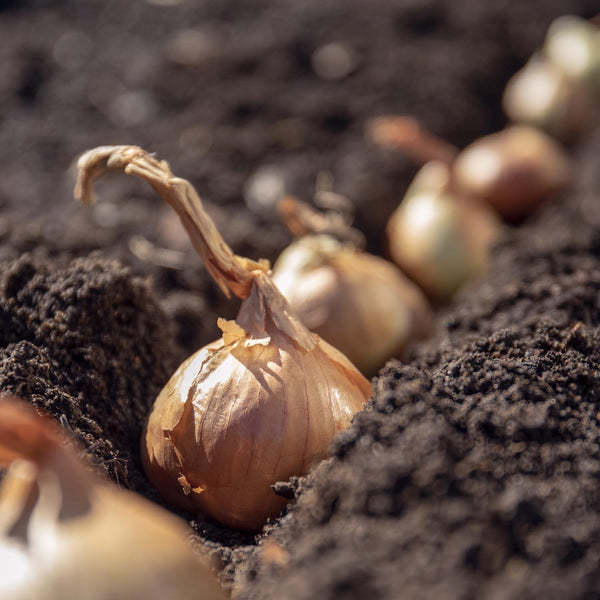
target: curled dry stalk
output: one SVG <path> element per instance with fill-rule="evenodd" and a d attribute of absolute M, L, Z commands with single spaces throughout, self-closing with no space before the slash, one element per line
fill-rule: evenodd
<path fill-rule="evenodd" d="M 402 151 L 418 164 L 424 164 L 431 161 L 438 161 L 450 166 L 459 154 L 458 148 L 429 131 L 415 118 L 406 116 L 386 116 L 372 119 L 367 125 L 366 132 L 367 137 L 377 145 L 389 149 L 393 149 Z"/>
<path fill-rule="evenodd" d="M 289 314 L 285 301 L 268 276 L 269 264 L 266 260 L 255 261 L 235 254 L 223 239 L 204 207 L 198 194 L 189 181 L 174 176 L 167 162 L 158 160 L 138 146 L 106 146 L 93 149 L 83 154 L 78 161 L 79 173 L 74 192 L 75 197 L 85 204 L 93 202 L 92 181 L 107 171 L 115 171 L 138 177 L 150 184 L 160 197 L 176 211 L 193 245 L 215 281 L 228 298 L 232 293 L 242 299 L 249 299 L 255 283 L 260 288 L 260 297 L 268 297 L 268 302 L 258 301 L 261 314 L 269 310 L 279 327 L 307 349 L 314 348 L 314 341 L 295 317 Z M 258 320 L 248 319 L 244 324 L 248 333 L 252 332 L 263 339 L 267 334 L 258 325 Z M 219 327 L 227 327 L 226 335 L 230 337 L 237 331 L 235 322 L 229 322 L 219 319 Z"/>
<path fill-rule="evenodd" d="M 92 179 L 108 170 L 119 171 L 145 179 L 167 203 L 175 209 L 208 270 L 225 293 L 232 292 L 244 300 L 235 321 L 217 321 L 224 336 L 196 352 L 181 365 L 159 395 L 148 420 L 142 444 L 142 457 L 147 475 L 166 499 L 182 508 L 234 528 L 257 532 L 268 518 L 277 516 L 287 502 L 270 488 L 276 483 L 305 473 L 328 453 L 332 437 L 347 425 L 371 394 L 371 385 L 343 354 L 309 331 L 296 316 L 269 276 L 268 264 L 236 256 L 221 237 L 190 183 L 173 175 L 165 161 L 159 161 L 139 147 L 119 146 L 93 149 L 80 157 L 76 196 L 88 203 L 91 199 Z"/>
<path fill-rule="evenodd" d="M 208 216 L 194 187 L 186 180 L 174 176 L 167 162 L 158 160 L 138 146 L 106 146 L 93 149 L 82 155 L 78 161 L 78 177 L 74 193 L 76 198 L 88 205 L 94 200 L 92 186 L 94 179 L 108 171 L 115 171 L 138 177 L 149 183 L 160 197 L 176 211 L 196 250 L 203 260 L 210 273 L 228 298 L 231 292 L 242 299 L 248 297 L 252 284 L 251 272 L 257 270 L 268 273 L 269 265 L 267 261 L 256 262 L 246 258 L 235 255 L 219 234 L 213 222 Z"/>
<path fill-rule="evenodd" d="M 293 196 L 287 196 L 278 201 L 277 208 L 281 220 L 292 235 L 298 238 L 307 235 L 329 235 L 343 242 L 347 242 L 358 248 L 364 247 L 366 242 L 363 233 L 349 226 L 344 216 L 335 211 L 330 211 L 323 213 L 312 208 L 308 203 L 304 202 Z"/>

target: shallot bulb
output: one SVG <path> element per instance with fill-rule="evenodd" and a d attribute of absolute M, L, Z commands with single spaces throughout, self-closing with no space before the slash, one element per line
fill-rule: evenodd
<path fill-rule="evenodd" d="M 540 127 L 558 139 L 569 141 L 586 132 L 598 117 L 598 98 L 600 94 L 600 30 L 594 20 L 588 21 L 574 15 L 566 15 L 555 20 L 549 28 L 544 45 L 517 74 L 512 77 L 505 90 L 503 101 L 505 111 L 511 120 Z"/>
<path fill-rule="evenodd" d="M 517 222 L 525 218 L 547 198 L 565 188 L 569 183 L 571 176 L 571 164 L 562 148 L 548 135 L 533 127 L 525 125 L 513 125 L 497 133 L 482 137 L 463 150 L 455 160 L 452 171 L 453 183 L 457 193 L 483 200 L 491 205 L 508 221 Z"/>
<path fill-rule="evenodd" d="M 422 287 L 429 296 L 439 301 L 448 300 L 467 281 L 484 273 L 488 266 L 490 249 L 498 235 L 500 224 L 493 212 L 485 204 L 454 194 L 450 186 L 450 169 L 443 163 L 433 161 L 424 165 L 413 181 L 402 201 L 389 219 L 386 230 L 389 255 L 396 264 Z"/>
<path fill-rule="evenodd" d="M 331 234 L 304 234 L 283 251 L 273 267 L 273 280 L 305 325 L 345 354 L 357 368 L 367 375 L 372 375 L 391 357 L 401 357 L 414 341 L 425 338 L 431 333 L 433 320 L 430 306 L 422 291 L 390 262 L 361 250 L 351 243 L 343 243 Z M 292 204 L 296 213 L 312 210 L 298 200 L 289 197 L 284 199 L 287 213 L 292 212 Z"/>
<path fill-rule="evenodd" d="M 528 63 L 509 80 L 503 95 L 503 105 L 505 113 L 514 122 L 527 124 L 542 129 L 557 139 L 571 141 L 587 130 L 594 117 L 595 108 L 592 96 L 584 84 L 566 74 L 557 66 L 541 54 L 535 54 Z"/>
<path fill-rule="evenodd" d="M 544 45 L 543 51 L 550 61 L 572 78 L 587 86 L 594 94 L 600 94 L 600 28 L 592 22 L 574 15 L 564 15 L 553 22 L 548 31 Z"/>
<path fill-rule="evenodd" d="M 126 492 L 92 474 L 80 461 L 59 428 L 48 418 L 41 418 L 24 402 L 2 396 L 0 400 L 0 464 L 9 466 L 0 488 L 0 597 L 4 600 L 129 600 L 139 597 L 148 600 L 215 600 L 225 598 L 207 565 L 194 554 L 187 541 L 188 531 L 184 523 L 166 511 L 130 492 Z"/>
<path fill-rule="evenodd" d="M 232 292 L 244 300 L 235 321 L 218 320 L 223 336 L 195 353 L 180 366 L 159 395 L 149 417 L 142 442 L 142 458 L 147 475 L 164 497 L 175 505 L 240 530 L 259 531 L 267 519 L 276 517 L 288 501 L 274 493 L 271 485 L 305 473 L 328 454 L 330 443 L 338 432 L 348 426 L 354 414 L 360 410 L 371 394 L 371 385 L 343 354 L 309 331 L 294 314 L 270 278 L 267 265 L 236 257 L 220 236 L 190 182 L 174 177 L 165 161 L 157 161 L 138 147 L 103 147 L 86 153 L 79 161 L 80 177 L 76 195 L 88 200 L 92 178 L 109 168 L 144 178 L 177 211 L 191 239 L 214 278 L 226 294 Z"/>

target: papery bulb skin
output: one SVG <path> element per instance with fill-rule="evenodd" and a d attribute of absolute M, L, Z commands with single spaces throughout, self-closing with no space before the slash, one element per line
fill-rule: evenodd
<path fill-rule="evenodd" d="M 4 570 L 0 588 L 2 600 L 79 600 L 83 597 L 93 600 L 130 600 L 134 598 L 157 600 L 167 597 L 176 600 L 192 600 L 198 598 L 221 600 L 225 597 L 207 566 L 194 555 L 186 540 L 187 531 L 184 523 L 166 511 L 132 494 L 98 482 L 86 495 L 85 501 L 75 511 L 71 508 L 78 499 L 72 495 L 65 498 L 53 473 L 35 471 L 31 500 L 37 504 L 23 522 L 29 523 L 23 543 L 10 535 L 0 540 L 0 552 L 4 567 L 11 565 L 10 577 Z M 23 477 L 23 471 L 32 463 L 18 464 L 9 473 L 12 478 Z M 82 585 L 87 592 L 82 595 Z"/>
<path fill-rule="evenodd" d="M 457 195 L 474 197 L 488 203 L 506 220 L 512 222 L 519 222 L 531 213 L 544 199 L 568 186 L 571 175 L 571 167 L 570 162 L 562 148 L 549 136 L 533 127 L 525 125 L 513 125 L 500 132 L 482 137 L 463 150 L 457 158 L 453 166 L 453 181 Z"/>
<path fill-rule="evenodd" d="M 337 433 L 348 426 L 354 414 L 361 409 L 371 393 L 370 384 L 343 355 L 286 315 L 282 318 L 281 307 L 272 310 L 272 299 L 263 287 L 265 276 L 261 274 L 250 295 L 244 302 L 235 322 L 221 322 L 224 338 L 201 349 L 182 364 L 159 395 L 148 420 L 142 448 L 144 466 L 149 478 L 168 501 L 193 513 L 199 513 L 231 528 L 255 532 L 260 530 L 267 519 L 276 517 L 287 502 L 271 490 L 271 485 L 305 473 L 328 454 L 330 443 Z"/>
<path fill-rule="evenodd" d="M 346 244 L 341 244 L 332 237 L 311 235 L 300 238 L 283 251 L 273 268 L 273 280 L 290 304 L 293 310 L 307 327 L 339 350 L 365 375 L 372 376 L 390 357 L 401 357 L 414 341 L 427 337 L 433 329 L 432 312 L 428 301 L 420 289 L 397 269 L 392 263 Z"/>
<path fill-rule="evenodd" d="M 315 462 L 327 456 L 334 434 L 346 427 L 371 395 L 371 385 L 344 355 L 310 332 L 291 311 L 289 306 L 270 278 L 268 262 L 237 256 L 222 238 L 191 182 L 174 176 L 168 165 L 137 146 L 103 146 L 88 151 L 79 158 L 75 196 L 87 204 L 93 200 L 92 182 L 105 171 L 115 170 L 142 178 L 176 211 L 194 246 L 212 277 L 226 295 L 234 294 L 243 300 L 236 321 L 220 321 L 223 338 L 205 347 L 182 364 L 158 396 L 147 422 L 141 448 L 143 465 L 150 480 L 171 503 L 235 529 L 259 531 L 267 519 L 277 515 L 285 503 L 270 487 L 278 481 L 305 474 Z"/>
<path fill-rule="evenodd" d="M 129 493 L 99 487 L 94 494 L 90 510 L 84 519 L 74 520 L 72 525 L 66 522 L 56 529 L 55 554 L 47 570 L 43 569 L 39 573 L 44 583 L 42 589 L 61 590 L 54 598 L 64 600 L 82 598 L 81 589 L 73 589 L 72 583 L 76 577 L 82 576 L 97 581 L 104 581 L 104 592 L 89 597 L 95 599 L 128 600 L 135 598 L 158 600 L 167 597 L 176 600 L 191 600 L 195 598 L 223 599 L 224 595 L 206 565 L 198 562 L 187 542 L 188 532 L 183 522 L 167 512 Z M 50 541 L 46 535 L 46 544 Z"/>

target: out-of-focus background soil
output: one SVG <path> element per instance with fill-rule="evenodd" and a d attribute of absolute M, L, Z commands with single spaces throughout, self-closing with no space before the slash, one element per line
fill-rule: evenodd
<path fill-rule="evenodd" d="M 195 184 L 220 229 L 237 254 L 274 259 L 289 240 L 273 210 L 273 201 L 286 191 L 311 200 L 317 186 L 345 195 L 356 207 L 356 226 L 365 233 L 370 251 L 382 253 L 384 225 L 417 168 L 406 159 L 376 149 L 363 139 L 368 118 L 387 113 L 411 114 L 459 147 L 506 124 L 499 103 L 505 82 L 539 46 L 552 19 L 568 12 L 590 17 L 600 10 L 597 0 L 507 1 L 340 0 L 295 2 L 227 0 L 98 1 L 0 0 L 0 385 L 47 409 L 78 437 L 98 469 L 125 486 L 160 501 L 141 473 L 137 449 L 144 418 L 157 392 L 180 360 L 217 337 L 216 318 L 234 316 L 237 303 L 225 300 L 205 272 L 173 214 L 141 183 L 117 175 L 98 184 L 99 203 L 85 210 L 72 201 L 73 159 L 90 146 L 135 143 L 168 160 L 174 172 Z M 254 548 L 255 539 L 196 519 L 197 542 L 224 566 L 223 579 L 240 597 L 325 598 L 397 598 L 400 590 L 411 598 L 593 598 L 598 589 L 599 432 L 597 401 L 599 287 L 598 134 L 591 132 L 572 152 L 578 166 L 574 186 L 521 228 L 509 231 L 496 251 L 492 274 L 462 291 L 453 306 L 438 309 L 439 335 L 406 365 L 391 362 L 376 381 L 374 403 L 336 444 L 333 459 L 300 485 L 298 505 L 271 534 L 283 550 L 275 564 Z"/>

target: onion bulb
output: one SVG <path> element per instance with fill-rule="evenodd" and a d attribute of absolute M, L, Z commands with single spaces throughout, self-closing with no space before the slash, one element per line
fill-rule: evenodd
<path fill-rule="evenodd" d="M 513 125 L 497 133 L 485 136 L 474 142 L 460 153 L 453 164 L 452 175 L 454 188 L 458 195 L 470 196 L 485 201 L 495 208 L 507 221 L 518 222 L 531 213 L 544 199 L 568 186 L 571 175 L 571 164 L 564 151 L 552 138 L 535 128 L 527 125 Z"/>
<path fill-rule="evenodd" d="M 565 15 L 555 20 L 549 28 L 544 45 L 543 50 L 548 59 L 565 73 L 579 82 L 586 85 L 596 94 L 600 93 L 600 28 L 593 23 L 577 16 L 571 15 Z"/>
<path fill-rule="evenodd" d="M 503 95 L 503 105 L 505 113 L 513 122 L 528 124 L 541 129 L 560 140 L 572 140 L 582 133 L 589 127 L 594 115 L 594 103 L 586 86 L 566 74 L 552 62 L 540 54 L 535 54 L 528 63 L 509 80 Z"/>
<path fill-rule="evenodd" d="M 235 321 L 218 320 L 223 336 L 192 355 L 180 366 L 158 396 L 147 423 L 142 444 L 142 460 L 149 478 L 167 500 L 186 510 L 239 530 L 258 531 L 269 518 L 276 517 L 288 501 L 274 493 L 272 484 L 306 473 L 314 464 L 326 457 L 333 437 L 348 424 L 372 393 L 370 384 L 343 354 L 309 331 L 294 314 L 269 276 L 267 264 L 237 257 L 221 238 L 190 182 L 174 177 L 165 161 L 158 161 L 136 146 L 101 147 L 84 154 L 78 162 L 80 174 L 75 195 L 85 200 L 90 198 L 91 179 L 109 168 L 137 176 L 149 182 L 163 199 L 175 209 L 212 276 L 227 295 L 232 292 L 244 300 Z"/>
<path fill-rule="evenodd" d="M 528 215 L 547 197 L 565 187 L 570 180 L 571 166 L 566 154 L 552 138 L 531 126 L 515 124 L 496 134 L 483 137 L 461 151 L 427 131 L 414 119 L 407 117 L 380 117 L 367 124 L 367 136 L 378 145 L 401 150 L 419 161 L 428 160 L 409 188 L 404 199 L 390 218 L 386 229 L 389 254 L 393 261 L 423 287 L 430 296 L 439 300 L 449 299 L 464 282 L 484 272 L 487 267 L 490 249 L 499 234 L 500 224 L 492 209 L 506 220 L 516 222 Z"/>
<path fill-rule="evenodd" d="M 445 163 L 432 161 L 423 166 L 413 181 L 401 203 L 389 219 L 386 230 L 389 255 L 396 264 L 419 284 L 431 298 L 442 301 L 449 299 L 463 283 L 483 273 L 487 269 L 490 249 L 499 232 L 500 224 L 493 212 L 484 204 L 455 194 L 450 187 L 451 170 Z"/>
<path fill-rule="evenodd" d="M 0 464 L 9 466 L 0 487 L 0 597 L 5 600 L 129 600 L 133 598 L 187 600 L 201 599 L 212 600 L 225 598 L 208 567 L 192 551 L 187 541 L 187 526 L 177 518 L 133 493 L 123 491 L 93 475 L 80 461 L 58 427 L 48 418 L 40 418 L 29 405 L 3 396 L 0 400 Z"/>
<path fill-rule="evenodd" d="M 372 375 L 391 357 L 402 356 L 413 341 L 429 336 L 432 329 L 432 311 L 424 294 L 390 262 L 362 251 L 353 244 L 341 242 L 332 235 L 322 234 L 308 234 L 299 238 L 283 251 L 273 267 L 273 280 L 306 326 L 341 351 L 366 375 Z M 295 213 L 313 210 L 296 199 L 288 197 L 283 200 L 287 206 L 286 213 L 292 212 L 291 203 Z"/>
<path fill-rule="evenodd" d="M 445 164 L 450 170 L 449 186 L 456 197 L 469 197 L 489 204 L 507 221 L 518 222 L 531 213 L 543 200 L 567 186 L 571 176 L 571 164 L 565 152 L 552 138 L 531 126 L 523 125 L 513 125 L 497 133 L 480 138 L 460 152 L 448 143 L 429 132 L 411 117 L 381 117 L 371 121 L 367 126 L 367 135 L 378 145 L 389 148 L 399 149 L 422 163 L 426 161 Z"/>

